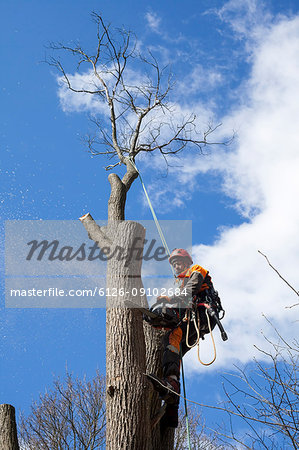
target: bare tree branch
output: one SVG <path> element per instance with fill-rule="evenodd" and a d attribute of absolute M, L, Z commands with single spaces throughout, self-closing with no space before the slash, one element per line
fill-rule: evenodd
<path fill-rule="evenodd" d="M 258 253 L 260 253 L 266 260 L 269 265 L 278 275 L 295 293 L 298 297 L 299 295 L 299 291 L 298 291 L 283 277 L 280 273 L 270 262 L 267 256 L 264 254 L 259 250 L 258 249 Z M 299 303 L 297 303 L 291 306 L 287 306 L 286 308 L 291 308 L 299 305 Z"/>
<path fill-rule="evenodd" d="M 76 448 L 93 450 L 103 448 L 105 443 L 105 386 L 104 379 L 98 374 L 90 381 L 74 378 L 71 374 L 67 373 L 64 380 L 55 379 L 52 389 L 41 395 L 38 402 L 34 402 L 31 408 L 31 412 L 28 417 L 21 415 L 19 430 L 21 446 L 29 450 L 46 449 L 44 450 L 62 449 L 71 450 Z"/>
<path fill-rule="evenodd" d="M 123 29 L 111 30 L 110 25 L 106 25 L 101 15 L 94 12 L 92 16 L 97 28 L 97 45 L 94 53 L 87 52 L 78 44 L 74 46 L 61 44 L 51 44 L 50 48 L 55 51 L 62 51 L 72 54 L 77 60 L 77 70 L 83 65 L 89 69 L 93 76 L 90 82 L 91 88 L 85 85 L 80 86 L 74 86 L 73 77 L 67 73 L 59 59 L 52 57 L 48 60 L 49 64 L 55 66 L 69 90 L 76 93 L 96 96 L 99 102 L 103 102 L 108 108 L 109 114 L 109 120 L 102 114 L 92 119 L 100 136 L 87 139 L 88 148 L 93 155 L 104 155 L 117 158 L 121 164 L 110 164 L 106 166 L 107 171 L 119 165 L 128 165 L 127 155 L 134 161 L 136 156 L 141 152 L 150 152 L 159 151 L 163 158 L 179 153 L 187 147 L 201 152 L 205 146 L 220 144 L 228 145 L 228 142 L 209 141 L 209 136 L 221 125 L 209 126 L 203 133 L 199 132 L 196 127 L 196 115 L 190 113 L 189 117 L 173 118 L 175 112 L 169 100 L 169 95 L 173 87 L 172 76 L 167 66 L 161 67 L 154 54 L 149 50 L 146 55 L 136 51 L 138 41 L 132 33 Z"/>

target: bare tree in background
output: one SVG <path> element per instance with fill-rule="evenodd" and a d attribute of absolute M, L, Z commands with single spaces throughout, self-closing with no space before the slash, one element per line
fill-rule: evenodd
<path fill-rule="evenodd" d="M 98 375 L 90 381 L 78 379 L 67 373 L 64 380 L 55 379 L 52 388 L 39 398 L 39 402 L 34 402 L 31 408 L 31 412 L 27 417 L 21 415 L 19 430 L 21 449 L 31 450 L 56 450 L 77 449 L 92 450 L 105 448 L 105 384 L 104 377 Z M 223 446 L 217 440 L 217 436 L 213 433 L 208 434 L 203 419 L 193 406 L 189 407 L 188 413 L 191 448 L 205 450 L 224 450 Z M 179 414 L 180 418 L 178 427 L 175 432 L 174 445 L 174 450 L 185 450 L 187 446 L 187 433 L 185 412 L 181 408 Z M 15 447 L 7 447 L 2 450 L 15 450 Z"/>
<path fill-rule="evenodd" d="M 281 274 L 277 268 L 272 265 L 268 257 L 260 251 L 258 249 L 258 253 L 260 253 L 266 260 L 268 264 L 277 274 L 287 285 L 297 296 L 298 298 L 299 296 L 299 291 L 294 288 Z M 286 306 L 286 308 L 292 308 L 298 306 L 299 306 L 299 303 L 295 303 L 290 306 Z"/>
<path fill-rule="evenodd" d="M 226 377 L 225 391 L 227 398 L 226 410 L 231 418 L 231 426 L 225 435 L 246 449 L 256 449 L 299 448 L 299 406 L 298 373 L 299 344 L 295 340 L 291 345 L 280 336 L 280 343 L 271 342 L 272 352 L 259 349 L 267 358 L 267 362 L 260 362 L 254 359 L 254 367 L 250 370 L 239 369 L 239 374 Z M 242 438 L 239 433 L 234 430 L 233 419 L 236 415 L 246 422 L 248 430 Z"/>
<path fill-rule="evenodd" d="M 197 412 L 197 409 L 193 406 L 188 406 L 188 418 L 189 426 L 190 444 L 192 449 L 197 450 L 197 449 L 204 450 L 225 450 L 225 448 L 219 440 L 216 433 L 208 433 L 205 423 L 201 414 Z M 186 420 L 185 411 L 180 407 L 179 414 L 179 425 L 175 432 L 174 446 L 174 450 L 185 450 L 188 446 L 188 436 L 186 424 Z"/>
<path fill-rule="evenodd" d="M 226 377 L 225 393 L 228 401 L 226 408 L 231 420 L 231 426 L 226 435 L 231 440 L 248 449 L 265 449 L 290 448 L 299 449 L 299 387 L 298 383 L 299 355 L 299 343 L 295 336 L 293 342 L 288 342 L 266 317 L 266 319 L 276 332 L 277 343 L 265 337 L 269 350 L 257 348 L 265 361 L 260 362 L 254 358 L 252 369 L 239 369 L 239 374 Z M 233 418 L 237 416 L 246 422 L 248 430 L 245 436 L 240 437 L 240 433 L 234 431 Z M 298 292 L 280 273 L 271 263 L 266 255 L 259 251 L 269 265 L 298 297 Z M 297 303 L 285 308 L 293 308 L 299 305 Z"/>
<path fill-rule="evenodd" d="M 85 449 L 92 450 L 105 448 L 105 385 L 104 378 L 98 374 L 90 381 L 85 379 L 74 378 L 71 374 L 67 374 L 64 382 L 57 379 L 54 382 L 54 387 L 40 397 L 39 401 L 34 403 L 31 408 L 31 413 L 26 419 L 23 415 L 20 420 L 19 431 L 20 442 L 21 448 L 28 450 L 71 450 L 76 449 L 81 450 Z"/>
<path fill-rule="evenodd" d="M 125 221 L 125 209 L 127 194 L 138 174 L 135 164 L 136 158 L 142 155 L 148 157 L 157 152 L 168 165 L 168 158 L 183 151 L 192 150 L 201 153 L 205 146 L 213 144 L 209 139 L 216 127 L 210 125 L 202 132 L 197 129 L 197 119 L 194 113 L 178 117 L 169 96 L 173 87 L 171 75 L 166 67 L 162 67 L 150 51 L 140 54 L 140 44 L 132 33 L 123 29 L 113 30 L 105 23 L 100 15 L 92 13 L 97 29 L 96 45 L 93 51 L 87 51 L 79 44 L 72 45 L 52 44 L 51 49 L 72 55 L 76 59 L 78 71 L 84 70 L 82 79 L 71 76 L 58 58 L 52 58 L 48 62 L 57 68 L 61 76 L 60 81 L 71 91 L 81 95 L 90 95 L 97 100 L 101 111 L 92 120 L 95 126 L 95 134 L 86 138 L 90 153 L 107 158 L 106 171 L 118 168 L 121 175 L 111 172 L 108 177 L 111 189 L 108 205 L 108 226 L 100 228 L 89 214 L 82 216 L 81 220 L 91 238 L 101 248 L 115 249 L 118 245 L 128 253 L 134 239 L 139 238 L 141 252 L 145 235 L 145 229 L 138 223 Z M 142 317 L 138 311 L 123 308 L 124 301 L 132 299 L 126 293 L 142 287 L 141 274 L 141 262 L 110 258 L 107 265 L 106 287 L 126 294 L 113 298 L 114 302 L 107 305 L 106 325 L 107 433 L 107 449 L 173 449 L 173 432 L 165 429 L 161 434 L 159 426 L 152 428 L 152 419 L 160 406 L 157 396 L 146 383 L 143 372 L 160 373 L 160 345 L 161 333 L 157 333 L 142 323 Z M 133 302 L 142 304 L 143 299 L 136 295 Z M 88 173 L 83 177 L 88 180 Z"/>

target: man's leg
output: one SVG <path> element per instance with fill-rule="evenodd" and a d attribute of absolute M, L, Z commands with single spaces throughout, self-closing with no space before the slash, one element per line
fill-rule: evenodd
<path fill-rule="evenodd" d="M 163 355 L 162 359 L 163 373 L 163 380 L 161 380 L 155 376 L 151 375 L 153 384 L 167 404 L 166 411 L 161 421 L 161 427 L 172 427 L 176 428 L 178 425 L 178 410 L 180 397 L 174 393 L 180 394 L 180 381 L 181 348 L 184 355 L 189 349 L 186 345 L 186 333 L 187 327 L 186 323 L 182 323 L 180 326 L 170 331 L 164 336 L 163 343 Z M 195 333 L 194 335 L 195 327 L 190 324 L 189 334 L 190 338 L 189 342 L 195 342 L 196 338 Z M 167 391 L 168 387 L 171 391 Z"/>
<path fill-rule="evenodd" d="M 164 336 L 163 343 L 163 354 L 162 361 L 163 373 L 163 377 L 166 378 L 170 376 L 175 376 L 179 381 L 180 373 L 180 347 L 183 335 L 183 331 L 181 326 L 180 326 L 170 331 Z"/>
<path fill-rule="evenodd" d="M 183 335 L 183 331 L 180 326 L 165 334 L 163 342 L 163 356 L 162 360 L 163 372 L 163 377 L 165 382 L 171 385 L 171 389 L 179 394 L 180 392 L 180 381 L 179 383 L 180 375 L 180 348 Z M 165 413 L 161 421 L 161 427 L 171 427 L 176 428 L 178 425 L 178 413 L 180 396 L 170 392 L 169 398 L 165 400 L 167 404 Z"/>
<path fill-rule="evenodd" d="M 165 335 L 164 342 L 163 365 L 163 371 L 164 379 L 169 380 L 169 378 L 174 377 L 179 386 L 181 358 L 183 356 L 190 350 L 186 343 L 187 323 L 183 322 L 181 325 Z M 172 404 L 167 404 L 166 410 L 161 422 L 161 427 L 171 427 L 176 428 L 178 425 L 178 413 L 180 396 L 177 396 L 177 400 Z M 193 345 L 197 339 L 197 332 L 193 322 L 190 322 L 189 326 L 188 341 L 188 345 Z"/>
<path fill-rule="evenodd" d="M 163 371 L 163 379 L 159 379 L 155 374 L 149 374 L 148 376 L 150 380 L 154 385 L 156 390 L 160 393 L 161 397 L 168 403 L 179 403 L 179 396 L 174 393 L 180 393 L 180 385 L 179 381 L 180 373 L 180 346 L 183 332 L 180 326 L 170 331 L 164 336 L 162 345 L 163 345 L 162 367 Z"/>

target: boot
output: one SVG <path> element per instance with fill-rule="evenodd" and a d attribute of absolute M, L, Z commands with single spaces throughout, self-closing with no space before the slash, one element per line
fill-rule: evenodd
<path fill-rule="evenodd" d="M 180 393 L 180 383 L 176 375 L 170 375 L 163 379 L 157 377 L 154 375 L 150 374 L 146 376 L 152 383 L 156 391 L 159 392 L 160 396 L 167 404 L 172 405 L 179 405 L 179 395 L 175 395 Z"/>
<path fill-rule="evenodd" d="M 179 405 L 177 404 L 167 404 L 165 412 L 162 418 L 160 423 L 161 429 L 164 429 L 168 427 L 177 428 L 178 426 L 178 413 Z"/>

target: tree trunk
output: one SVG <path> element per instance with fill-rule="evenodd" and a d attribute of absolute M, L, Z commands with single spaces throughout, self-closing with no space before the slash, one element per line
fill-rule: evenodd
<path fill-rule="evenodd" d="M 19 450 L 17 435 L 17 431 L 15 417 L 15 408 L 8 404 L 2 404 L 0 407 L 0 450 Z"/>
<path fill-rule="evenodd" d="M 145 378 L 144 373 L 155 373 L 161 375 L 161 339 L 164 333 L 155 330 L 147 324 L 143 324 L 142 315 L 136 310 L 129 309 L 124 307 L 124 300 L 131 300 L 140 305 L 145 303 L 145 298 L 138 295 L 131 296 L 139 292 L 143 286 L 141 278 L 141 268 L 142 260 L 132 257 L 129 264 L 124 260 L 120 262 L 119 258 L 113 258 L 108 261 L 106 291 L 125 294 L 107 298 L 106 333 L 106 373 L 107 393 L 106 408 L 107 426 L 106 435 L 107 449 L 112 450 L 120 449 L 149 450 L 172 450 L 174 431 L 169 429 L 161 435 L 159 423 L 153 428 L 150 421 L 159 411 L 161 404 L 157 394 Z M 109 223 L 106 233 L 109 239 L 114 238 L 120 248 L 131 250 L 134 238 L 143 243 L 145 236 L 145 229 L 138 223 L 126 221 Z"/>
<path fill-rule="evenodd" d="M 146 345 L 146 369 L 147 373 L 152 373 L 162 377 L 162 367 L 161 363 L 162 357 L 162 339 L 165 333 L 165 332 L 155 329 L 145 322 L 144 323 L 144 333 Z M 151 434 L 152 450 L 172 450 L 174 446 L 174 428 L 169 428 L 161 431 L 159 422 L 155 427 L 151 429 Z M 149 396 L 150 414 L 151 418 L 155 417 L 161 406 L 161 401 L 158 395 L 154 390 L 152 386 L 149 386 Z"/>
<path fill-rule="evenodd" d="M 150 438 L 150 412 L 147 407 L 147 396 L 144 375 L 146 368 L 146 354 L 142 316 L 140 312 L 124 307 L 124 300 L 132 300 L 141 305 L 140 288 L 143 287 L 140 274 L 141 270 L 141 262 L 133 258 L 127 265 L 125 260 L 121 261 L 116 257 L 108 261 L 106 287 L 108 292 L 113 292 L 117 295 L 107 299 L 106 332 L 106 365 L 107 399 L 106 403 L 107 425 L 106 435 L 107 449 L 113 450 L 120 449 L 140 449 L 147 450 L 151 449 Z M 139 238 L 142 243 L 145 236 L 145 230 L 139 223 L 125 221 L 112 225 L 113 235 L 119 247 L 130 250 L 134 239 Z M 108 236 L 111 232 L 111 223 L 108 227 Z"/>
<path fill-rule="evenodd" d="M 140 296 L 140 290 L 143 286 L 141 276 L 142 257 L 145 234 L 145 229 L 138 223 L 124 220 L 124 212 L 127 190 L 137 174 L 130 167 L 122 181 L 116 174 L 110 174 L 108 178 L 111 185 L 111 193 L 108 204 L 108 226 L 100 229 L 89 214 L 80 218 L 90 236 L 102 249 L 104 245 L 112 249 L 121 249 L 122 255 L 116 251 L 114 257 L 108 259 L 107 266 L 106 295 L 106 381 L 107 385 L 106 408 L 106 450 L 172 450 L 174 432 L 170 428 L 161 436 L 159 423 L 153 428 L 150 422 L 160 408 L 161 402 L 149 383 L 143 375 L 147 372 L 161 374 L 161 334 L 147 325 L 143 328 L 142 314 L 137 310 L 124 307 L 125 300 L 130 300 L 140 305 L 147 306 L 146 296 Z M 129 253 L 135 240 L 138 244 L 139 255 Z"/>

